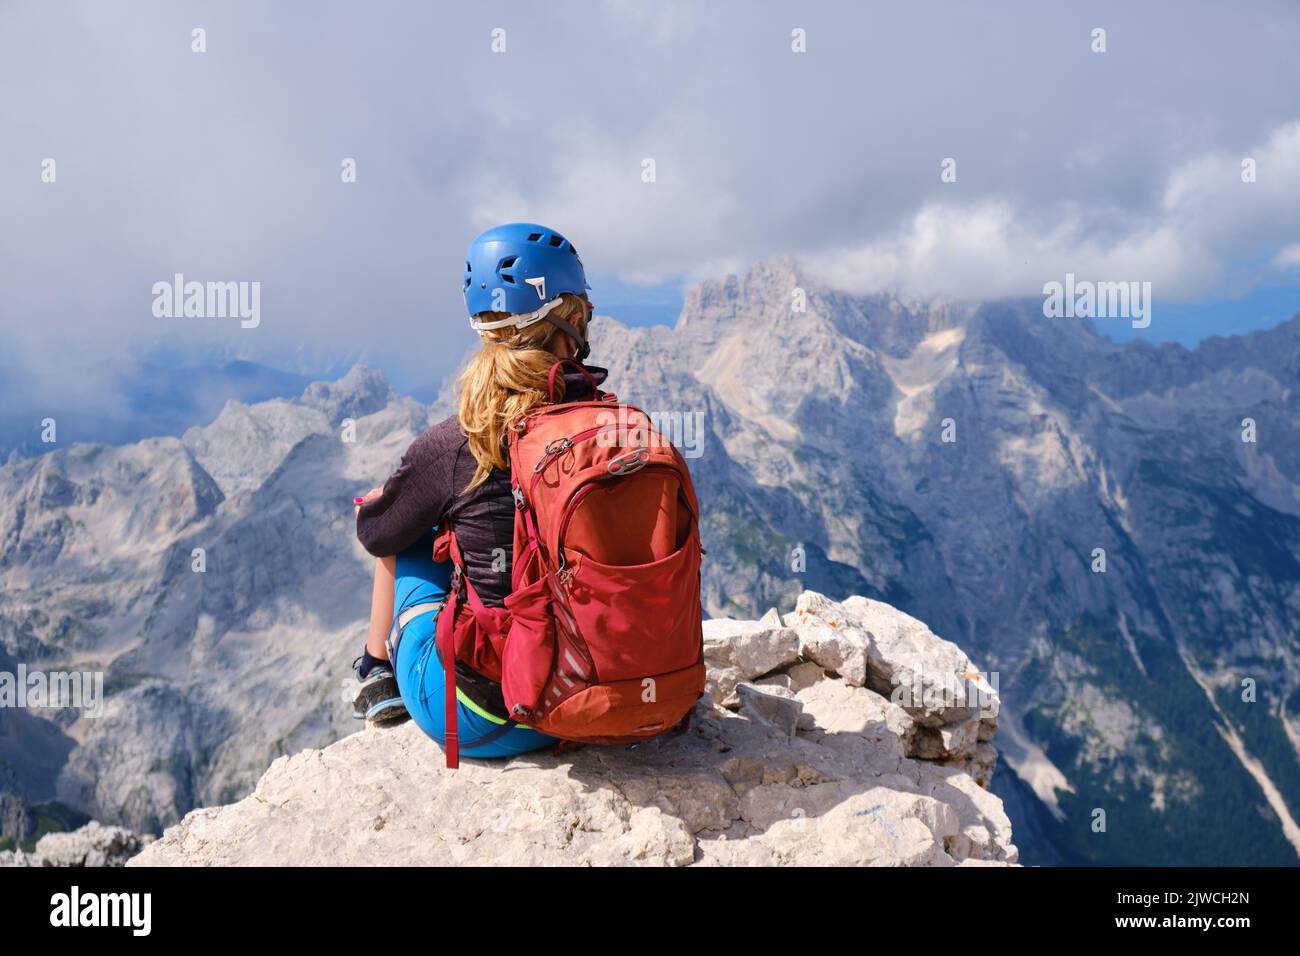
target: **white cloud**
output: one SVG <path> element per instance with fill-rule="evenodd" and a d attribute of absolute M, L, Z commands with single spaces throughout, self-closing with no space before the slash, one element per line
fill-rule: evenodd
<path fill-rule="evenodd" d="M 1266 140 L 1238 156 L 1218 151 L 1199 156 L 1172 169 L 1146 217 L 1126 215 L 1112 204 L 1060 203 L 1051 215 L 1010 198 L 926 203 L 896 229 L 866 242 L 803 256 L 809 269 L 831 283 L 853 291 L 893 290 L 918 295 L 940 294 L 971 298 L 1035 295 L 1044 283 L 1070 272 L 1086 279 L 1150 281 L 1160 297 L 1181 302 L 1215 291 L 1229 276 L 1237 263 L 1261 256 L 1300 231 L 1300 122 L 1290 122 L 1275 129 Z M 1241 181 L 1241 157 L 1255 158 L 1258 180 L 1252 183 Z M 1295 244 L 1273 259 L 1279 267 L 1300 261 Z M 1267 272 L 1257 269 L 1252 281 L 1263 280 Z"/>
<path fill-rule="evenodd" d="M 630 283 L 715 277 L 776 253 L 799 253 L 848 285 L 967 297 L 1033 293 L 1066 271 L 1151 279 L 1158 297 L 1279 273 L 1278 248 L 1297 241 L 1296 132 L 1300 90 L 1287 71 L 1258 68 L 1294 55 L 1295 13 L 1263 4 L 1249 21 L 1204 2 L 1103 5 L 1112 50 L 1099 58 L 1088 51 L 1089 17 L 1031 0 L 931 8 L 828 1 L 799 7 L 746 0 L 521 4 L 496 12 L 469 5 L 398 4 L 386 15 L 326 3 L 305 22 L 277 5 L 233 5 L 210 18 L 208 54 L 188 52 L 189 15 L 172 4 L 140 0 L 125 17 L 92 2 L 61 5 L 57 30 L 44 4 L 0 4 L 0 210 L 0 284 L 9 362 L 54 364 L 122 348 L 218 347 L 277 365 L 307 349 L 337 356 L 365 348 L 374 360 L 435 380 L 472 340 L 463 323 L 459 260 L 475 232 L 502 220 L 537 219 L 570 235 L 593 273 Z M 265 319 L 255 334 L 204 323 L 159 324 L 149 316 L 150 285 L 178 271 L 204 279 L 261 281 Z M 960 157 L 960 183 L 939 184 L 938 159 Z M 57 156 L 60 183 L 40 185 L 37 162 Z M 341 157 L 357 157 L 359 182 L 339 184 Z M 1257 159 L 1258 183 L 1239 183 L 1241 156 Z M 490 29 L 509 30 L 509 53 L 491 53 Z M 790 51 L 792 26 L 808 30 L 808 53 Z M 642 158 L 656 159 L 658 182 L 641 183 Z"/>
<path fill-rule="evenodd" d="M 1274 257 L 1273 264 L 1277 269 L 1291 269 L 1300 270 L 1300 243 L 1294 243 L 1285 247 Z"/>

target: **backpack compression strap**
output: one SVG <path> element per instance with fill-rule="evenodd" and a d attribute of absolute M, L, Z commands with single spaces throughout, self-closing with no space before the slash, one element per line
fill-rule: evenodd
<path fill-rule="evenodd" d="M 461 604 L 462 585 L 470 611 L 478 621 L 481 629 L 492 629 L 492 619 L 465 571 L 463 556 L 454 529 L 448 526 L 449 555 L 453 569 L 450 592 L 446 603 L 438 619 L 435 642 L 444 670 L 445 724 L 445 744 L 446 764 L 449 769 L 458 769 L 459 754 L 458 715 L 456 674 L 455 619 Z M 475 746 L 488 742 L 481 739 L 474 742 Z"/>
<path fill-rule="evenodd" d="M 444 694 L 445 706 L 444 749 L 447 768 L 456 769 L 459 765 L 458 722 L 455 662 L 455 617 L 460 605 L 460 586 L 463 575 L 463 565 L 454 532 L 449 528 L 449 540 L 452 551 L 453 571 L 449 595 L 436 623 L 435 645 L 444 670 Z"/>

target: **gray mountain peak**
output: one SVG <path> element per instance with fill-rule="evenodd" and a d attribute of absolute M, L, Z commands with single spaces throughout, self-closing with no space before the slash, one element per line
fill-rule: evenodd
<path fill-rule="evenodd" d="M 379 410 L 388 404 L 394 395 L 393 391 L 382 372 L 357 362 L 342 378 L 335 382 L 315 382 L 308 386 L 302 397 L 303 403 L 326 413 L 331 425 L 336 425 L 345 418 L 359 418 Z"/>

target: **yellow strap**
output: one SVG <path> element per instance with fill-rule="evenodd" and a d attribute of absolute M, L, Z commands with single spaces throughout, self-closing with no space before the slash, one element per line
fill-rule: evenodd
<path fill-rule="evenodd" d="M 404 610 L 399 617 L 394 629 L 399 635 L 414 618 L 431 611 L 442 609 L 444 601 L 423 603 Z M 486 711 L 469 698 L 458 685 L 456 693 L 458 702 L 464 705 L 474 713 L 497 725 L 504 725 L 506 721 Z M 519 724 L 516 725 L 528 729 L 527 725 Z"/>
<path fill-rule="evenodd" d="M 456 692 L 458 702 L 464 705 L 470 710 L 476 714 L 497 725 L 503 725 L 507 721 L 488 712 L 473 701 L 458 687 Z M 516 726 L 525 729 L 532 729 L 527 725 L 521 723 Z"/>

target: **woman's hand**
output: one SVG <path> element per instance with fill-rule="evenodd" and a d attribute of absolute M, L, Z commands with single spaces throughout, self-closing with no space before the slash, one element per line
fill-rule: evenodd
<path fill-rule="evenodd" d="M 359 510 L 361 505 L 375 499 L 382 494 L 382 487 L 379 487 L 370 489 L 364 496 L 354 499 L 354 513 L 359 515 Z"/>

